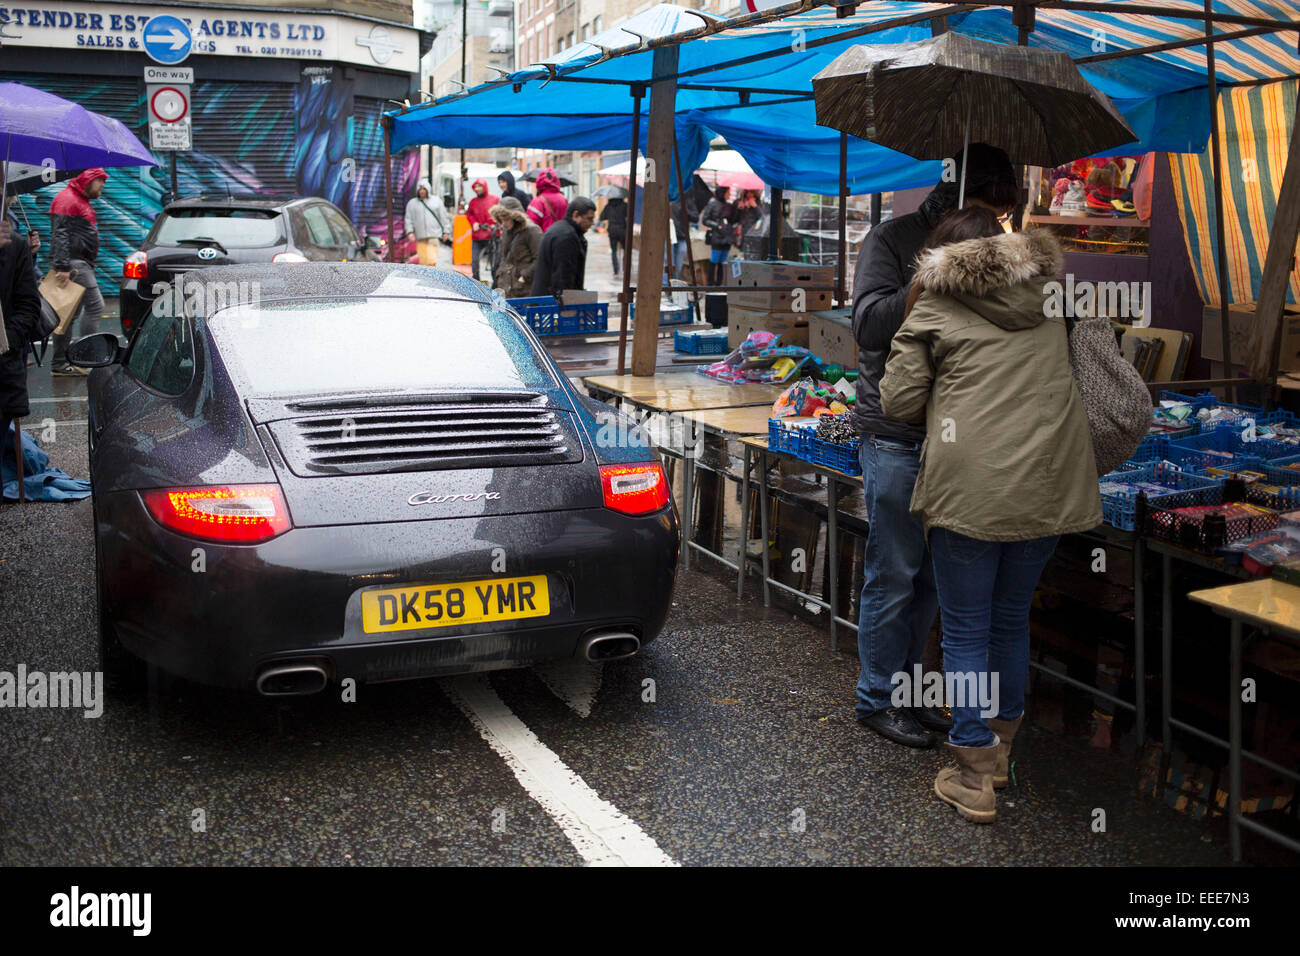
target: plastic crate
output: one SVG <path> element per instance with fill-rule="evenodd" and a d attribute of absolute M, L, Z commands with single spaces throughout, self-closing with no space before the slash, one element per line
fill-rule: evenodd
<path fill-rule="evenodd" d="M 769 419 L 769 433 L 768 438 L 770 450 L 787 453 L 805 460 L 810 460 L 812 441 L 815 426 L 811 425 L 803 427 L 786 427 L 781 419 Z"/>
<path fill-rule="evenodd" d="M 1203 509 L 1194 507 L 1187 510 L 1163 510 L 1149 513 L 1146 531 L 1152 536 L 1192 549 L 1212 554 L 1225 544 L 1277 526 L 1279 514 L 1243 503 L 1209 506 Z M 1221 522 L 1208 522 L 1207 517 L 1216 512 L 1228 511 Z"/>
<path fill-rule="evenodd" d="M 1296 455 L 1296 446 L 1283 442 L 1260 438 L 1249 442 L 1234 428 L 1214 428 L 1188 438 L 1170 440 L 1165 459 L 1184 469 L 1199 472 L 1207 467 L 1224 467 L 1236 470 L 1261 470 L 1264 462 Z"/>
<path fill-rule="evenodd" d="M 694 331 L 680 330 L 674 331 L 674 347 L 675 351 L 696 355 L 713 355 L 728 354 L 731 350 L 729 346 L 727 330 L 723 329 Z"/>
<path fill-rule="evenodd" d="M 542 296 L 506 300 L 531 327 L 538 336 L 606 332 L 608 325 L 608 303 L 588 303 L 568 305 L 562 308 L 554 297 Z"/>
<path fill-rule="evenodd" d="M 1223 481 L 1198 475 L 1162 463 L 1150 465 L 1126 472 L 1113 472 L 1101 479 L 1103 522 L 1121 530 L 1131 531 L 1136 529 L 1137 502 L 1140 494 L 1145 494 L 1148 509 L 1164 509 L 1222 503 Z M 1131 486 L 1137 482 L 1148 482 L 1171 486 L 1172 490 L 1162 494 L 1145 492 Z M 1104 486 L 1116 484 L 1130 486 L 1125 488 L 1108 489 Z"/>
<path fill-rule="evenodd" d="M 669 326 L 687 324 L 692 324 L 694 320 L 693 311 L 690 305 L 661 304 L 658 326 Z M 629 319 L 631 323 L 635 323 L 636 315 L 636 308 L 635 303 L 629 308 Z"/>
<path fill-rule="evenodd" d="M 1264 415 L 1264 409 L 1259 407 L 1227 403 L 1222 401 L 1212 393 L 1208 392 L 1193 396 L 1161 390 L 1158 400 L 1165 401 L 1165 400 L 1189 403 L 1195 412 L 1208 408 L 1219 407 L 1235 410 L 1243 414 L 1256 415 Z"/>
<path fill-rule="evenodd" d="M 860 476 L 862 472 L 859 455 L 860 443 L 842 444 L 828 442 L 818 438 L 814 434 L 812 438 L 811 453 L 811 461 L 837 470 L 852 476 Z"/>

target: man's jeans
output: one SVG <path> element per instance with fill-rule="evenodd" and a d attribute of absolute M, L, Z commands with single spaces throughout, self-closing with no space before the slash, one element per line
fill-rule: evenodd
<path fill-rule="evenodd" d="M 73 332 L 79 325 L 76 317 L 70 325 L 66 336 L 55 340 L 57 347 L 52 361 L 53 367 L 66 363 L 66 349 L 68 343 L 78 337 L 94 334 L 98 331 L 104 308 L 104 301 L 97 283 L 93 264 L 81 259 L 71 259 L 70 264 L 71 280 L 85 287 L 85 291 L 80 310 L 79 331 Z"/>
<path fill-rule="evenodd" d="M 476 280 L 480 280 L 480 260 L 485 254 L 488 258 L 489 269 L 495 258 L 496 252 L 496 239 L 471 240 L 472 270 L 472 277 Z"/>
<path fill-rule="evenodd" d="M 1010 542 L 981 541 L 946 529 L 932 528 L 930 541 L 936 580 L 943 617 L 943 657 L 946 674 L 976 674 L 975 686 L 987 695 L 999 719 L 1013 720 L 1023 714 L 1029 663 L 1029 614 L 1036 585 L 1056 546 L 1057 536 Z M 952 706 L 953 728 L 948 739 L 957 746 L 986 747 L 995 739 L 977 701 L 966 700 L 964 706 Z M 951 686 L 969 687 L 969 681 L 953 681 Z M 991 675 L 997 676 L 996 695 Z"/>
<path fill-rule="evenodd" d="M 857 712 L 860 718 L 890 706 L 896 672 L 912 675 L 913 666 L 920 662 L 927 637 L 935 619 L 938 606 L 931 563 L 922 524 L 908 512 L 919 463 L 920 442 L 864 435 L 859 449 L 870 526 L 865 551 L 864 586 L 861 593 L 858 641 L 861 671 L 857 689 Z"/>

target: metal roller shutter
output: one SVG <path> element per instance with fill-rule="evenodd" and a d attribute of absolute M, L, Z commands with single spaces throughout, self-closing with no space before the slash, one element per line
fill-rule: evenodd
<path fill-rule="evenodd" d="M 226 81 L 205 81 L 194 84 L 192 97 L 193 151 L 180 155 L 181 194 L 209 191 L 251 192 L 258 191 L 292 193 L 297 191 L 294 164 L 296 124 L 293 106 L 293 85 L 284 83 L 238 83 Z"/>

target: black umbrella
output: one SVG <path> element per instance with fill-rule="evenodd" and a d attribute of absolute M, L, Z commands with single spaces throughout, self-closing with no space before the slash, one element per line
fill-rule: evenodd
<path fill-rule="evenodd" d="M 613 184 L 609 184 L 600 187 L 592 193 L 592 198 L 599 197 L 604 197 L 612 199 L 626 199 L 629 194 L 626 188 Z"/>
<path fill-rule="evenodd" d="M 971 140 L 1002 147 L 1014 162 L 1050 166 L 1136 141 L 1137 137 L 1107 97 L 1086 81 L 1068 54 L 1048 50 L 988 43 L 950 32 L 921 42 L 892 45 L 858 45 L 848 49 L 812 79 L 818 123 L 921 159 L 943 159 L 963 151 Z"/>
<path fill-rule="evenodd" d="M 524 173 L 522 177 L 525 181 L 531 182 L 535 182 L 542 169 L 533 169 Z M 556 175 L 562 187 L 572 187 L 577 185 L 576 182 L 557 173 Z"/>
<path fill-rule="evenodd" d="M 43 166 L 18 163 L 5 163 L 3 174 L 6 191 L 11 195 L 19 195 L 33 192 L 45 186 L 70 179 L 77 174 L 77 170 L 57 170 Z"/>

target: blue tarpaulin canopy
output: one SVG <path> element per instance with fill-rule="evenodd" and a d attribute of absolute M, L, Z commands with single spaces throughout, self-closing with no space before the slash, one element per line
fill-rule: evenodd
<path fill-rule="evenodd" d="M 1010 8 L 878 0 L 860 4 L 853 15 L 837 19 L 835 8 L 794 4 L 734 21 L 719 32 L 720 21 L 705 12 L 661 4 L 538 64 L 459 94 L 390 113 L 393 152 L 418 143 L 458 148 L 513 147 L 559 150 L 627 150 L 635 107 L 629 88 L 653 82 L 654 46 L 679 45 L 675 123 L 683 171 L 695 169 L 718 133 L 742 155 L 771 187 L 837 195 L 840 132 L 816 125 L 810 79 L 853 43 L 906 43 L 931 36 L 935 18 L 946 17 L 947 29 L 988 41 L 1015 44 L 1020 33 Z M 1116 104 L 1140 139 L 1116 152 L 1200 152 L 1210 134 L 1204 21 L 1138 12 L 1144 9 L 1202 11 L 1201 0 L 1165 0 L 1157 7 L 1144 0 L 1105 4 L 1063 3 L 1038 9 L 1028 45 L 1070 53 L 1086 78 Z M 1300 1 L 1213 0 L 1217 31 L 1215 76 L 1219 84 L 1255 82 L 1300 74 L 1295 30 L 1300 28 Z M 939 177 L 939 163 L 923 162 L 849 136 L 847 176 L 850 193 L 858 194 L 932 184 Z M 640 141 L 645 144 L 649 125 L 643 101 Z M 1119 52 L 1162 46 L 1168 48 L 1119 58 Z M 1291 25 L 1284 32 L 1268 29 L 1279 20 Z"/>

